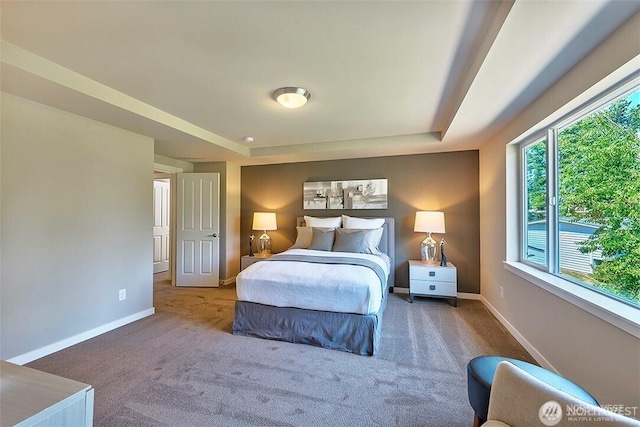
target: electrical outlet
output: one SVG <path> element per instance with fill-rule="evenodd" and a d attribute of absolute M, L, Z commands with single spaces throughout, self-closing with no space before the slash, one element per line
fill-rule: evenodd
<path fill-rule="evenodd" d="M 126 288 L 124 289 L 119 290 L 119 301 L 122 301 L 126 299 Z"/>
<path fill-rule="evenodd" d="M 504 290 L 502 286 L 500 286 L 500 297 L 503 298 L 504 298 Z"/>

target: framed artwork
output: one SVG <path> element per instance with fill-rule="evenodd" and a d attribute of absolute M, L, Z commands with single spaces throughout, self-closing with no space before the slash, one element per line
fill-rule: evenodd
<path fill-rule="evenodd" d="M 387 179 L 367 179 L 365 180 L 325 181 L 311 182 L 305 182 L 303 188 L 303 209 L 308 210 L 338 210 L 361 209 L 388 209 L 387 183 Z"/>

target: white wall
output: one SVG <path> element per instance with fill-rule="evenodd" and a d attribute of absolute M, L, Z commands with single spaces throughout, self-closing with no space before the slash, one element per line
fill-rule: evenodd
<path fill-rule="evenodd" d="M 506 168 L 507 158 L 506 144 L 541 121 L 551 120 L 549 115 L 571 101 L 573 107 L 583 102 L 630 70 L 637 69 L 637 60 L 640 53 L 640 14 L 637 14 L 532 105 L 502 132 L 480 149 L 481 245 L 481 297 L 534 353 L 543 365 L 551 366 L 589 391 L 603 404 L 622 404 L 628 406 L 638 406 L 640 401 L 640 340 L 616 327 L 521 278 L 505 270 L 503 260 L 510 259 L 517 247 L 515 239 L 517 204 L 505 195 L 516 185 L 516 175 Z M 504 287 L 504 299 L 499 294 L 500 286 Z"/>
<path fill-rule="evenodd" d="M 116 128 L 7 94 L 2 94 L 1 165 L 1 322 L 0 358 L 23 363 L 153 312 L 152 289 L 152 222 L 153 140 Z M 127 293 L 126 301 L 118 302 L 118 290 L 125 288 Z"/>

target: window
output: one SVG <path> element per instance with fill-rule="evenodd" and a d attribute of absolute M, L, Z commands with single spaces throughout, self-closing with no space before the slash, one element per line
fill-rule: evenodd
<path fill-rule="evenodd" d="M 640 85 L 636 79 L 635 84 L 592 103 L 569 118 L 541 131 L 545 135 L 521 143 L 522 174 L 522 242 L 521 261 L 572 282 L 640 308 Z"/>
<path fill-rule="evenodd" d="M 548 242 L 547 235 L 547 173 L 546 162 L 547 142 L 544 138 L 524 148 L 525 169 L 525 211 L 526 217 L 525 226 L 523 259 L 543 266 L 547 266 L 547 246 Z"/>

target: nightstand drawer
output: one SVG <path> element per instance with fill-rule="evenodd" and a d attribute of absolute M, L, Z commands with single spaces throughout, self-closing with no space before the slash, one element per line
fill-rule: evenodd
<path fill-rule="evenodd" d="M 454 282 L 441 282 L 413 279 L 413 275 L 410 282 L 410 293 L 413 294 L 429 295 L 453 297 L 457 297 L 457 287 L 454 276 Z"/>
<path fill-rule="evenodd" d="M 438 267 L 440 266 L 431 267 L 424 265 L 410 265 L 410 278 L 413 279 L 441 282 L 456 282 L 456 271 L 454 268 Z"/>

